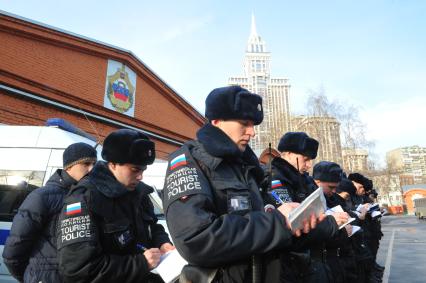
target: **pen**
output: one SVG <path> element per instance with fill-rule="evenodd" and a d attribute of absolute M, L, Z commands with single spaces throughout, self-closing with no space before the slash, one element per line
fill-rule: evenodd
<path fill-rule="evenodd" d="M 275 191 L 273 191 L 272 189 L 271 194 L 274 198 L 279 204 L 284 204 L 284 203 L 280 198 Z"/>
<path fill-rule="evenodd" d="M 147 251 L 148 249 L 141 244 L 140 245 L 138 242 L 137 247 L 139 250 Z"/>

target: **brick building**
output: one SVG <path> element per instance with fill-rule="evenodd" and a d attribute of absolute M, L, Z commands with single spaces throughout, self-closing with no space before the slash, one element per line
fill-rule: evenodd
<path fill-rule="evenodd" d="M 348 173 L 357 172 L 366 172 L 368 169 L 368 151 L 363 149 L 357 148 L 342 148 L 342 152 L 343 166 L 344 170 Z"/>
<path fill-rule="evenodd" d="M 119 48 L 91 39 L 0 11 L 0 124 L 21 125 L 43 125 L 48 118 L 56 117 L 65 119 L 94 136 L 99 136 L 101 141 L 112 130 L 125 127 L 135 129 L 145 133 L 157 143 L 157 158 L 164 159 L 166 155 L 176 149 L 184 142 L 195 137 L 196 130 L 205 123 L 205 118 L 130 51 Z"/>
<path fill-rule="evenodd" d="M 315 139 L 319 142 L 318 154 L 314 162 L 316 163 L 322 161 L 332 161 L 342 166 L 342 151 L 340 137 L 340 124 L 336 118 L 325 116 L 297 116 L 292 118 L 292 127 L 294 131 L 306 132 L 311 137 Z"/>

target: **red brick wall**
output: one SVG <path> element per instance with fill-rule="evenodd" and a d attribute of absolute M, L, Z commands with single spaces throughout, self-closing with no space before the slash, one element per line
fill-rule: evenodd
<path fill-rule="evenodd" d="M 0 61 L 0 83 L 54 101 L 80 109 L 183 142 L 194 137 L 197 129 L 204 123 L 204 118 L 160 80 L 139 61 L 127 52 L 109 47 L 101 44 L 0 14 L 0 40 L 1 44 Z M 48 105 L 2 92 L 0 96 L 0 123 L 28 125 L 42 125 L 47 118 L 58 117 L 68 120 L 87 132 L 94 134 L 87 121 L 73 113 L 67 113 Z M 137 73 L 135 110 L 135 117 L 129 117 L 103 107 L 107 64 L 109 58 L 125 64 Z M 113 126 L 98 122 L 94 122 L 103 136 L 112 130 Z M 177 149 L 175 145 L 163 143 L 158 150 L 168 152 Z"/>

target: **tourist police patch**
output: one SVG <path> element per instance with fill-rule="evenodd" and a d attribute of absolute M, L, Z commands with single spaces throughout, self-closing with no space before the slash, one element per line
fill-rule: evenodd
<path fill-rule="evenodd" d="M 292 198 L 291 198 L 287 189 L 281 185 L 281 186 L 272 190 L 272 192 L 276 192 L 275 193 L 283 203 L 285 203 L 292 202 Z M 274 200 L 276 201 L 276 205 L 280 205 L 281 204 L 278 200 Z M 271 198 L 274 199 L 276 198 Z M 270 191 L 269 193 L 271 193 Z"/>
<path fill-rule="evenodd" d="M 72 215 L 81 213 L 81 202 L 77 202 L 77 203 L 70 204 L 66 206 L 66 215 Z"/>
<path fill-rule="evenodd" d="M 187 163 L 186 159 L 185 154 L 182 154 L 174 158 L 170 161 L 170 170 L 173 170 L 180 167 L 186 165 Z"/>
<path fill-rule="evenodd" d="M 92 240 L 94 236 L 91 218 L 87 210 L 87 206 L 84 200 L 79 199 L 75 201 L 65 204 L 60 215 L 57 230 L 57 243 L 59 249 L 65 246 L 70 244 Z"/>
<path fill-rule="evenodd" d="M 271 184 L 271 188 L 274 189 L 276 189 L 282 187 L 282 184 L 280 180 L 273 180 Z"/>
<path fill-rule="evenodd" d="M 185 200 L 191 195 L 201 193 L 211 195 L 208 192 L 209 183 L 196 162 L 192 157 L 186 145 L 185 144 L 182 148 L 170 155 L 170 159 L 165 181 L 164 190 L 163 203 L 165 211 L 168 209 L 169 204 L 179 199 Z"/>

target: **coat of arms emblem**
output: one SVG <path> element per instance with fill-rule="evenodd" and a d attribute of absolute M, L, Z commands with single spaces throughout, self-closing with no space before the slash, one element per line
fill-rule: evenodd
<path fill-rule="evenodd" d="M 122 64 L 121 68 L 117 68 L 117 71 L 113 74 L 107 77 L 107 96 L 111 104 L 118 112 L 123 113 L 129 110 L 133 106 L 134 100 L 134 96 L 135 86 L 133 86 L 129 78 L 129 73 L 125 70 L 125 66 L 126 65 Z"/>

